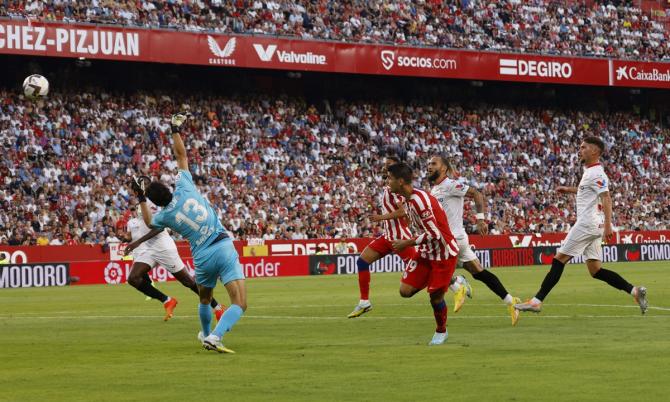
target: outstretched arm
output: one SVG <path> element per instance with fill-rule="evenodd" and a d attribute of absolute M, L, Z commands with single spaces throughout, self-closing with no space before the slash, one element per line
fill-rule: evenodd
<path fill-rule="evenodd" d="M 124 251 L 124 255 L 127 255 L 144 242 L 154 237 L 163 231 L 164 229 L 153 228 L 146 234 L 140 238 L 132 242 L 127 245 Z M 143 204 L 146 205 L 146 203 Z"/>
<path fill-rule="evenodd" d="M 188 171 L 188 162 L 186 150 L 180 134 L 181 128 L 188 118 L 190 114 L 186 113 L 179 113 L 171 116 L 172 134 L 172 145 L 173 151 L 179 170 L 184 170 Z"/>
<path fill-rule="evenodd" d="M 477 212 L 476 216 L 477 220 L 477 226 L 478 232 L 482 235 L 486 235 L 488 232 L 488 226 L 485 220 L 486 208 L 486 204 L 484 195 L 480 192 L 472 187 L 469 187 L 467 191 L 466 196 L 474 199 L 475 204 Z"/>
<path fill-rule="evenodd" d="M 371 216 L 371 218 L 370 218 L 372 222 L 376 222 L 385 220 L 389 220 L 399 218 L 405 217 L 406 213 L 403 207 L 402 206 L 390 213 L 381 215 L 376 214 Z"/>

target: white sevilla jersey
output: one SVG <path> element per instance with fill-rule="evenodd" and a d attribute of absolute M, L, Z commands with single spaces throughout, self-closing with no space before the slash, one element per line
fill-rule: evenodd
<path fill-rule="evenodd" d="M 407 218 L 403 217 L 384 221 L 383 222 L 384 234 L 387 240 L 391 241 L 411 238 L 411 234 L 408 227 L 408 223 Z M 404 198 L 401 196 L 390 192 L 389 188 L 385 186 L 381 199 L 381 208 L 382 214 L 388 214 L 393 212 L 399 208 L 402 208 L 404 203 Z"/>
<path fill-rule="evenodd" d="M 461 239 L 466 237 L 466 232 L 463 225 L 463 212 L 464 198 L 470 186 L 449 178 L 446 178 L 431 188 L 431 193 L 438 201 L 446 213 L 450 229 L 455 238 Z"/>
<path fill-rule="evenodd" d="M 576 224 L 591 226 L 601 226 L 604 222 L 604 215 L 599 197 L 601 193 L 609 191 L 609 181 L 600 162 L 595 164 L 587 165 L 579 184 L 576 198 L 577 216 L 577 220 Z"/>
<path fill-rule="evenodd" d="M 174 241 L 167 232 L 165 229 L 163 231 L 151 239 L 144 242 L 132 252 L 139 254 L 149 250 L 166 250 L 176 248 L 176 245 Z M 137 216 L 129 220 L 127 224 L 127 229 L 131 235 L 132 241 L 137 240 L 149 232 L 150 228 L 145 223 L 141 216 L 141 212 L 139 212 Z M 154 214 L 157 210 L 156 206 L 151 203 L 147 200 L 147 205 Z"/>

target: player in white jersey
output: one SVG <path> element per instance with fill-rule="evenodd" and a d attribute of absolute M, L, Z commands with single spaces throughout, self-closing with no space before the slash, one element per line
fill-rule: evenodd
<path fill-rule="evenodd" d="M 589 272 L 593 278 L 603 281 L 615 288 L 629 293 L 638 304 L 643 315 L 647 310 L 648 306 L 647 297 L 647 289 L 642 286 L 633 286 L 615 272 L 602 268 L 602 240 L 610 241 L 612 237 L 612 203 L 608 185 L 609 181 L 600 162 L 600 158 L 604 152 L 605 146 L 602 140 L 596 137 L 587 137 L 581 143 L 579 153 L 580 159 L 586 167 L 578 187 L 571 187 L 559 186 L 556 190 L 562 193 L 577 193 L 577 220 L 569 232 L 563 245 L 558 249 L 550 270 L 545 277 L 537 294 L 531 299 L 524 303 L 516 304 L 515 308 L 521 311 L 540 312 L 543 301 L 560 279 L 566 263 L 573 257 L 579 255 L 584 255 Z"/>
<path fill-rule="evenodd" d="M 456 180 L 458 173 L 452 163 L 443 156 L 433 156 L 428 163 L 428 179 L 433 185 L 431 193 L 439 202 L 447 214 L 450 229 L 458 244 L 459 248 L 458 262 L 476 279 L 482 282 L 507 304 L 513 326 L 518 322 L 519 312 L 514 308 L 514 304 L 521 303 L 520 299 L 511 295 L 502 284 L 497 276 L 490 271 L 484 269 L 470 246 L 468 236 L 463 226 L 463 212 L 464 198 L 473 198 L 475 202 L 478 232 L 482 235 L 488 234 L 488 227 L 485 220 L 486 204 L 483 196 L 480 192 L 464 183 Z M 454 311 L 458 312 L 463 305 L 467 291 L 466 287 L 454 282 L 451 287 L 455 293 L 454 300 Z"/>
<path fill-rule="evenodd" d="M 126 246 L 125 255 L 132 253 L 133 263 L 127 282 L 148 297 L 158 300 L 162 303 L 166 311 L 164 319 L 166 321 L 170 319 L 178 302 L 175 298 L 166 295 L 158 289 L 154 287 L 148 274 L 150 270 L 159 265 L 163 267 L 187 288 L 198 294 L 197 286 L 194 280 L 184 268 L 186 268 L 178 253 L 177 246 L 166 230 L 149 229 L 140 215 L 135 215 L 127 222 L 127 230 L 130 234 L 131 242 Z M 213 299 L 210 305 L 214 308 L 217 319 L 223 314 L 224 308 Z M 139 180 L 146 180 L 150 184 L 150 179 L 146 176 L 141 176 Z M 134 214 L 136 209 L 133 204 L 130 209 Z M 152 203 L 151 207 L 155 212 L 156 208 Z"/>
<path fill-rule="evenodd" d="M 380 200 L 382 214 L 372 216 L 371 221 L 376 222 L 383 221 L 384 234 L 373 241 L 365 248 L 357 260 L 358 276 L 360 299 L 354 310 L 346 317 L 351 318 L 358 317 L 372 309 L 372 305 L 369 299 L 370 276 L 369 265 L 394 251 L 392 245 L 393 241 L 412 238 L 402 207 L 404 200 L 402 196 L 390 192 L 388 187 L 385 187 Z M 408 247 L 397 253 L 406 263 L 414 257 L 415 247 Z M 400 162 L 396 156 L 386 156 L 382 172 L 386 176 L 389 167 Z"/>

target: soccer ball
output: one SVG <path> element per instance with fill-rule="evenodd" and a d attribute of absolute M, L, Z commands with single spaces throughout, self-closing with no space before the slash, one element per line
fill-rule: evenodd
<path fill-rule="evenodd" d="M 29 76 L 25 79 L 23 83 L 23 87 L 24 95 L 29 98 L 33 98 L 42 97 L 47 95 L 49 90 L 49 82 L 43 75 L 34 74 Z"/>

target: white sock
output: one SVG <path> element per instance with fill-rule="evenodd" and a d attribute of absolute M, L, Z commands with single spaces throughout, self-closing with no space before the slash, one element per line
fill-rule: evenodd
<path fill-rule="evenodd" d="M 172 298 L 168 296 L 166 300 L 163 304 L 164 304 L 168 303 L 171 299 Z"/>
<path fill-rule="evenodd" d="M 533 297 L 532 300 L 533 303 L 537 304 L 541 304 L 543 302 L 535 297 Z"/>
<path fill-rule="evenodd" d="M 360 299 L 359 302 L 359 304 L 368 304 L 370 303 L 369 300 L 365 299 Z"/>
<path fill-rule="evenodd" d="M 217 311 L 218 311 L 222 310 L 222 306 L 220 304 L 218 305 L 213 309 Z"/>
<path fill-rule="evenodd" d="M 635 297 L 637 293 L 637 287 L 635 286 L 634 285 L 630 293 L 633 297 Z"/>
<path fill-rule="evenodd" d="M 449 288 L 451 290 L 454 292 L 456 292 L 460 289 L 461 285 L 457 282 L 455 283 L 450 285 Z"/>
<path fill-rule="evenodd" d="M 504 299 L 504 302 L 508 305 L 509 305 L 513 304 L 513 297 L 509 294 L 507 294 Z"/>

